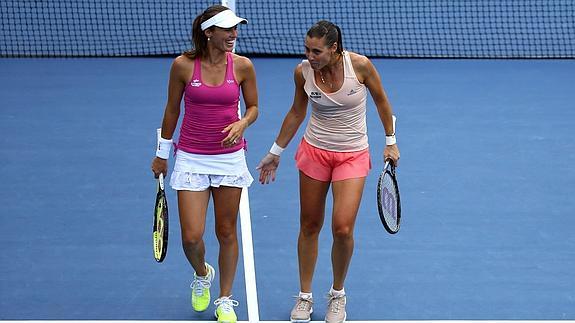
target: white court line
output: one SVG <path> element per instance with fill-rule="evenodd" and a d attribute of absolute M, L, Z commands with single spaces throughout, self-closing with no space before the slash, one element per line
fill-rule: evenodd
<path fill-rule="evenodd" d="M 251 218 L 250 214 L 248 189 L 243 187 L 240 202 L 240 219 L 242 243 L 243 258 L 245 279 L 248 314 L 248 319 L 250 323 L 255 323 L 259 322 L 259 313 L 256 284 L 255 271 L 255 267 L 251 226 Z"/>

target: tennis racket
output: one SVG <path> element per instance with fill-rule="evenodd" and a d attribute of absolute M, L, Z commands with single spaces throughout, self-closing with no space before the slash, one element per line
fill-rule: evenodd
<path fill-rule="evenodd" d="M 377 187 L 377 203 L 379 215 L 382 223 L 387 232 L 394 234 L 398 232 L 400 227 L 401 211 L 400 195 L 396 175 L 394 163 L 390 159 L 386 160 L 384 168 L 379 177 Z"/>
<path fill-rule="evenodd" d="M 157 262 L 162 262 L 166 256 L 168 244 L 168 206 L 164 188 L 164 178 L 163 174 L 160 174 L 158 180 L 157 192 L 156 197 L 154 213 L 153 236 L 153 245 L 154 257 Z"/>

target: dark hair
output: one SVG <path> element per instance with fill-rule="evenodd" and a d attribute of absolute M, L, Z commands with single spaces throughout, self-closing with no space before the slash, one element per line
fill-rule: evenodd
<path fill-rule="evenodd" d="M 343 50 L 342 36 L 340 28 L 332 22 L 325 20 L 320 20 L 309 29 L 306 35 L 312 38 L 321 38 L 325 37 L 325 43 L 328 47 L 332 45 L 337 41 L 337 48 L 336 52 L 342 54 Z"/>
<path fill-rule="evenodd" d="M 222 5 L 213 5 L 204 10 L 203 12 L 194 19 L 192 29 L 192 39 L 193 49 L 184 52 L 183 54 L 189 58 L 193 59 L 196 57 L 202 57 L 206 55 L 207 51 L 207 38 L 205 35 L 204 31 L 201 30 L 201 24 L 212 17 L 219 13 L 229 9 L 229 8 Z"/>

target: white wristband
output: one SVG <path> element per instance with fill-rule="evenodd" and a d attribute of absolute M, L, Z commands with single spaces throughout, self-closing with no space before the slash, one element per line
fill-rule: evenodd
<path fill-rule="evenodd" d="M 173 142 L 173 140 L 169 139 L 165 139 L 161 137 L 161 128 L 157 128 L 157 145 L 156 156 L 163 159 L 169 159 L 169 157 L 171 149 Z"/>
<path fill-rule="evenodd" d="M 396 121 L 396 116 L 394 115 L 392 115 L 393 125 L 393 129 L 392 127 L 393 133 L 393 135 L 388 136 L 387 134 L 386 137 L 386 145 L 392 145 L 396 144 L 397 140 L 396 142 L 395 132 L 396 133 L 395 125 Z"/>
<path fill-rule="evenodd" d="M 275 155 L 280 156 L 282 152 L 283 152 L 285 148 L 283 148 L 278 145 L 274 142 L 272 146 L 269 151 L 270 153 Z"/>
<path fill-rule="evenodd" d="M 386 136 L 386 145 L 392 145 L 396 144 L 396 136 L 394 135 L 390 136 Z"/>

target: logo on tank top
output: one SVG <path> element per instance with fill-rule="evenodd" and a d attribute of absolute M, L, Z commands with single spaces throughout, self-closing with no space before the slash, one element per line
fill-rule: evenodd
<path fill-rule="evenodd" d="M 312 91 L 310 93 L 310 98 L 318 99 L 321 98 L 321 94 L 320 92 Z"/>
<path fill-rule="evenodd" d="M 198 87 L 202 85 L 202 84 L 199 79 L 193 79 L 191 83 L 189 84 L 193 87 Z"/>
<path fill-rule="evenodd" d="M 233 84 L 234 82 L 234 80 L 233 79 L 229 79 L 227 80 L 226 80 L 228 84 Z"/>
<path fill-rule="evenodd" d="M 361 88 L 362 87 L 357 87 L 355 88 L 350 90 L 348 94 L 347 92 L 347 96 L 350 96 L 359 92 L 360 92 Z"/>

